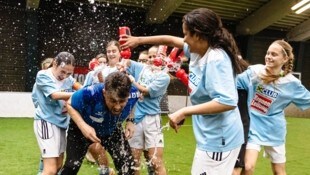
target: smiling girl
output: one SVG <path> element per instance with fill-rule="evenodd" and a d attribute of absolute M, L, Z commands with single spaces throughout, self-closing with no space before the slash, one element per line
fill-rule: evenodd
<path fill-rule="evenodd" d="M 261 148 L 264 148 L 265 154 L 270 158 L 272 167 L 273 174 L 282 175 L 286 175 L 285 166 L 286 159 L 285 152 L 285 139 L 287 131 L 284 110 L 290 103 L 294 103 L 295 105 L 303 110 L 310 108 L 310 92 L 303 86 L 299 80 L 292 75 L 294 57 L 291 46 L 283 40 L 275 40 L 269 47 L 265 56 L 265 65 L 256 65 L 250 66 L 248 70 L 238 76 L 237 87 L 248 91 L 248 101 L 250 120 L 250 128 L 248 141 L 245 158 L 245 174 L 250 175 L 254 173 L 255 165 Z"/>
<path fill-rule="evenodd" d="M 65 105 L 66 102 L 72 94 L 75 80 L 72 76 L 74 68 L 75 60 L 73 55 L 67 52 L 60 52 L 54 59 L 49 69 L 39 71 L 36 77 L 36 81 L 33 88 L 32 95 L 32 99 L 35 106 L 34 130 L 43 160 L 44 168 L 42 174 L 56 174 L 61 167 L 62 166 L 64 153 L 66 146 L 66 131 L 69 119 Z"/>
<path fill-rule="evenodd" d="M 231 175 L 242 144 L 244 143 L 243 128 L 239 111 L 237 106 L 238 100 L 238 96 L 235 82 L 237 74 L 243 71 L 245 64 L 240 57 L 239 50 L 233 37 L 223 25 L 219 16 L 210 9 L 200 8 L 187 13 L 183 18 L 182 31 L 183 29 L 184 38 L 165 35 L 142 37 L 126 36 L 121 42 L 125 41 L 122 46 L 124 50 L 128 47 L 135 47 L 142 44 L 166 45 L 176 47 L 183 49 L 186 56 L 190 58 L 189 67 L 189 78 L 190 98 L 192 105 L 180 109 L 169 115 L 170 124 L 176 131 L 181 127 L 177 124 L 187 117 L 192 117 L 194 134 L 196 139 L 196 148 L 192 167 L 191 174 L 195 175 L 199 174 L 218 175 Z"/>

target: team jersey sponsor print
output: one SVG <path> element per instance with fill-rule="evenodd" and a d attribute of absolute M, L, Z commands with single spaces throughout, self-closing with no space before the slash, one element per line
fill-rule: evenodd
<path fill-rule="evenodd" d="M 266 88 L 261 85 L 259 85 L 256 90 L 255 95 L 251 103 L 250 107 L 255 110 L 263 114 L 267 114 L 268 111 L 271 105 L 276 98 L 277 98 L 278 94 L 277 92 L 270 90 Z"/>

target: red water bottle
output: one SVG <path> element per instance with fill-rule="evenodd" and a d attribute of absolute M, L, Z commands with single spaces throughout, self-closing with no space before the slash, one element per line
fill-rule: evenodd
<path fill-rule="evenodd" d="M 90 70 L 94 70 L 95 67 L 99 65 L 99 63 L 97 59 L 95 58 L 93 58 L 89 63 L 89 68 Z"/>
<path fill-rule="evenodd" d="M 121 26 L 123 27 L 119 27 L 119 36 L 120 40 L 122 38 L 126 36 L 124 35 L 131 35 L 130 28 L 126 26 Z M 130 59 L 131 55 L 131 51 L 130 48 L 126 48 L 128 49 L 121 50 L 120 54 L 122 58 L 126 59 Z M 124 41 L 123 41 L 119 43 L 122 44 L 120 45 L 124 44 Z"/>
<path fill-rule="evenodd" d="M 180 69 L 182 63 L 181 58 L 182 56 L 183 58 L 184 54 L 183 50 L 178 49 L 180 48 L 174 47 L 171 51 L 168 57 L 167 61 L 167 65 L 169 72 L 175 72 Z"/>
<path fill-rule="evenodd" d="M 167 46 L 163 45 L 160 45 L 158 48 L 158 50 L 156 54 L 156 58 L 154 58 L 153 63 L 153 65 L 157 66 L 161 66 L 163 65 L 163 61 L 162 61 L 163 59 L 166 55 L 167 50 Z"/>
<path fill-rule="evenodd" d="M 171 51 L 169 55 L 169 59 L 173 62 L 176 63 L 174 62 L 179 62 L 180 61 L 180 57 L 178 56 L 181 54 L 177 55 L 178 51 L 179 53 L 179 48 L 174 47 Z"/>
<path fill-rule="evenodd" d="M 185 85 L 188 87 L 188 76 L 184 70 L 185 69 L 179 69 L 176 73 L 176 77 Z"/>

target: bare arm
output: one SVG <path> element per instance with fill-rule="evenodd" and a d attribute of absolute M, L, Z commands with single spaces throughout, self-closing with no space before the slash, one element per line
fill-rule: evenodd
<path fill-rule="evenodd" d="M 148 95 L 149 93 L 149 91 L 147 87 L 143 86 L 138 83 L 134 81 L 132 83 L 136 88 L 137 86 L 137 88 L 143 95 L 144 96 Z"/>
<path fill-rule="evenodd" d="M 72 92 L 55 92 L 51 94 L 51 98 L 55 100 L 68 100 L 71 96 L 74 93 Z M 73 84 L 72 88 L 75 90 L 80 90 L 78 89 L 82 88 L 82 85 L 78 82 L 77 81 Z"/>
<path fill-rule="evenodd" d="M 127 35 L 126 37 L 120 39 L 120 41 L 125 41 L 125 42 L 122 46 L 121 44 L 122 49 L 130 48 L 134 48 L 140 45 L 146 44 L 159 45 L 165 45 L 173 47 L 181 48 L 182 50 L 184 43 L 183 38 L 169 35 L 164 35 L 148 36 L 144 37 L 142 36 L 138 37 L 132 36 Z"/>
<path fill-rule="evenodd" d="M 73 93 L 71 92 L 55 92 L 50 95 L 52 99 L 57 100 L 68 100 L 71 96 Z"/>
<path fill-rule="evenodd" d="M 129 121 L 130 122 L 126 122 L 125 131 L 125 135 L 126 139 L 128 139 L 132 138 L 133 135 L 135 131 L 135 125 L 134 123 Z M 133 119 L 134 117 L 135 110 L 135 106 L 134 106 L 131 111 L 128 117 L 128 118 Z"/>
<path fill-rule="evenodd" d="M 189 115 L 202 114 L 214 114 L 223 112 L 234 109 L 236 107 L 234 106 L 230 106 L 222 104 L 214 100 L 212 101 L 196 105 L 190 106 L 184 108 L 184 115 L 189 116 Z"/>
<path fill-rule="evenodd" d="M 76 81 L 73 85 L 72 87 L 74 90 L 78 90 L 83 87 L 80 83 Z"/>
<path fill-rule="evenodd" d="M 149 91 L 147 87 L 143 86 L 136 82 L 134 77 L 132 75 L 128 75 L 129 79 L 130 77 L 131 82 L 140 92 L 141 94 L 142 92 L 143 96 L 145 96 L 149 94 Z M 130 63 L 131 61 L 127 61 L 129 62 L 129 64 L 126 64 L 130 66 Z"/>
<path fill-rule="evenodd" d="M 175 112 L 169 115 L 170 120 L 169 122 L 171 127 L 175 129 L 176 133 L 179 127 L 178 124 L 178 123 L 184 119 L 185 119 L 186 116 L 189 116 L 197 114 L 215 114 L 223 112 L 234 109 L 236 107 L 234 106 L 230 106 L 222 104 L 214 100 L 212 101 L 196 105 L 186 107 L 182 108 Z"/>
<path fill-rule="evenodd" d="M 69 114 L 72 119 L 81 131 L 86 138 L 89 139 L 94 142 L 100 142 L 100 140 L 96 135 L 96 133 L 93 127 L 89 126 L 84 120 L 78 111 L 74 109 L 71 105 L 71 98 L 70 98 L 67 103 L 67 107 L 66 105 Z"/>

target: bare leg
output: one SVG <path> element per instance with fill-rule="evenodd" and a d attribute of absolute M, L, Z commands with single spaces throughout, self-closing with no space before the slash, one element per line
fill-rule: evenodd
<path fill-rule="evenodd" d="M 242 169 L 241 167 L 237 167 L 239 168 L 234 168 L 232 175 L 241 175 Z"/>
<path fill-rule="evenodd" d="M 98 165 L 99 165 L 100 169 L 99 168 L 100 174 L 104 174 L 108 172 L 109 172 L 109 175 L 115 175 L 115 171 L 111 168 L 109 168 L 109 161 L 107 156 L 106 151 L 100 143 L 94 143 L 90 145 L 88 150 Z"/>
<path fill-rule="evenodd" d="M 272 170 L 274 175 L 286 175 L 285 164 L 286 163 L 271 163 Z"/>
<path fill-rule="evenodd" d="M 94 143 L 89 146 L 89 151 L 100 167 L 102 165 L 108 167 L 109 165 L 108 159 L 106 153 L 105 149 L 103 147 L 100 143 Z"/>
<path fill-rule="evenodd" d="M 135 164 L 135 175 L 140 175 L 140 169 L 141 163 L 140 156 L 141 158 L 142 149 L 138 149 L 132 148 L 132 153 L 134 158 Z"/>
<path fill-rule="evenodd" d="M 254 173 L 256 163 L 259 153 L 257 150 L 247 149 L 245 155 L 245 175 L 253 175 Z"/>
<path fill-rule="evenodd" d="M 43 170 L 41 175 L 53 175 L 57 174 L 61 167 L 63 163 L 63 155 L 62 153 L 59 157 L 45 158 L 43 158 Z"/>
<path fill-rule="evenodd" d="M 155 175 L 155 171 L 153 165 L 152 167 L 152 163 L 148 163 L 150 162 L 150 159 L 148 155 L 148 151 L 147 150 L 143 150 L 143 154 L 146 162 L 147 162 L 146 166 L 147 166 L 148 175 Z"/>
<path fill-rule="evenodd" d="M 90 149 L 89 147 L 85 156 L 86 160 L 90 162 L 91 163 L 96 163 L 96 161 L 92 155 L 90 151 Z"/>
<path fill-rule="evenodd" d="M 149 154 L 148 154 L 150 159 L 151 159 L 152 164 L 155 170 L 155 174 L 158 175 L 166 175 L 166 171 L 163 159 L 163 149 L 162 147 L 159 147 L 155 148 L 151 148 L 148 150 Z M 155 156 L 154 154 L 155 152 Z"/>

